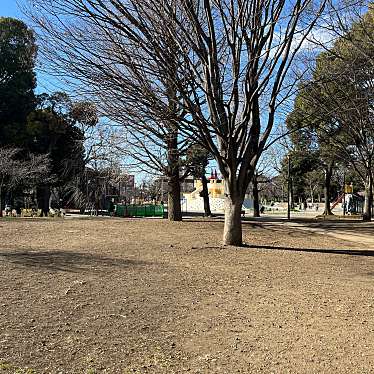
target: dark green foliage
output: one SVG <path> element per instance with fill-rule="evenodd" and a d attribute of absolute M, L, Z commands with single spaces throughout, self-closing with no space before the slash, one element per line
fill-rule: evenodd
<path fill-rule="evenodd" d="M 28 154 L 34 154 L 40 162 L 48 159 L 49 176 L 35 182 L 33 186 L 38 190 L 38 199 L 44 200 L 43 205 L 48 211 L 48 203 L 51 187 L 60 190 L 59 196 L 64 196 L 63 190 L 79 184 L 85 167 L 85 129 L 96 125 L 98 121 L 95 105 L 84 101 L 80 102 L 72 102 L 67 93 L 59 92 L 35 96 L 36 78 L 34 71 L 37 48 L 35 42 L 34 33 L 21 21 L 9 18 L 0 18 L 0 147 L 17 147 L 18 151 L 16 157 L 20 163 L 28 158 Z M 17 190 L 22 195 L 22 185 L 12 187 L 13 191 Z"/>
<path fill-rule="evenodd" d="M 193 177 L 200 179 L 204 175 L 206 174 L 206 167 L 208 166 L 210 157 L 209 152 L 199 145 L 195 143 L 195 145 L 190 146 L 187 152 L 187 156 L 186 163 Z"/>
<path fill-rule="evenodd" d="M 36 83 L 34 69 L 37 47 L 36 49 L 34 34 L 22 21 L 10 18 L 0 18 L 0 145 L 9 144 L 21 145 L 25 138 L 24 127 L 25 122 L 28 115 L 35 107 L 35 101 L 34 90 Z"/>
<path fill-rule="evenodd" d="M 298 95 L 295 101 L 294 109 L 287 121 L 287 127 L 292 133 L 291 138 L 297 150 L 303 152 L 318 149 L 320 164 L 325 172 L 325 195 L 334 195 L 334 186 L 331 182 L 334 168 L 343 167 L 352 169 L 349 174 L 353 173 L 360 178 L 365 185 L 367 207 L 364 214 L 370 219 L 370 207 L 372 203 L 372 188 L 373 182 L 372 168 L 374 157 L 373 95 L 374 19 L 373 9 L 369 8 L 369 12 L 352 25 L 351 29 L 342 33 L 330 50 L 322 53 L 317 57 L 315 70 L 311 80 L 302 84 Z M 330 214 L 329 206 L 325 205 L 325 214 Z"/>
<path fill-rule="evenodd" d="M 49 153 L 52 166 L 52 173 L 56 176 L 55 181 L 55 186 L 60 186 L 67 183 L 76 175 L 83 172 L 85 164 L 84 161 L 84 133 L 76 126 L 80 119 L 77 114 L 73 115 L 72 110 L 73 104 L 65 93 L 57 93 L 50 95 L 44 95 L 39 98 L 38 108 L 29 115 L 26 128 L 27 138 L 27 148 L 34 153 Z M 85 117 L 85 110 L 80 114 Z"/>

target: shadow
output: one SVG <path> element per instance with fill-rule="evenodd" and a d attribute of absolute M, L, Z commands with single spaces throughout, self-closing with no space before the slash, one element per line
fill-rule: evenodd
<path fill-rule="evenodd" d="M 205 216 L 204 213 L 200 212 L 184 212 L 182 213 L 183 217 L 183 220 L 191 221 L 196 222 L 199 220 L 197 219 L 202 219 L 204 221 L 212 220 L 214 221 L 219 220 L 223 220 L 224 218 L 224 214 L 222 213 L 215 213 L 211 216 Z"/>
<path fill-rule="evenodd" d="M 292 217 L 289 221 L 286 216 L 278 216 L 264 215 L 259 217 L 245 216 L 243 220 L 248 221 L 273 222 L 285 222 L 283 223 L 292 222 L 320 224 L 341 224 L 341 225 L 354 223 L 361 224 L 370 224 L 370 221 L 362 221 L 364 220 L 346 218 L 346 219 L 337 218 L 335 219 L 332 218 L 327 220 L 319 219 L 313 216 L 311 217 Z M 374 221 L 373 220 L 372 223 L 373 225 Z"/>
<path fill-rule="evenodd" d="M 242 220 L 243 224 L 245 222 L 286 222 L 288 221 L 287 218 L 286 218 L 282 216 L 276 216 L 272 217 L 266 216 L 255 217 L 247 215 L 248 216 L 243 217 Z"/>
<path fill-rule="evenodd" d="M 316 223 L 311 223 L 309 227 L 316 228 L 326 229 L 333 230 L 343 230 L 343 231 L 355 233 L 355 234 L 360 233 L 367 235 L 374 235 L 374 224 L 369 222 L 359 221 L 350 221 L 346 222 L 332 221 L 325 221 L 325 223 L 318 222 Z M 374 238 L 373 241 L 374 244 Z"/>
<path fill-rule="evenodd" d="M 243 227 L 253 227 L 260 228 L 271 231 L 288 230 L 297 232 L 306 231 L 302 228 L 308 228 L 322 230 L 327 230 L 331 232 L 340 232 L 343 234 L 349 234 L 369 236 L 369 237 L 374 236 L 374 221 L 369 222 L 361 221 L 355 219 L 349 220 L 350 219 L 340 220 L 329 220 L 323 221 L 312 218 L 295 218 L 288 221 L 287 219 L 279 217 L 267 217 L 253 218 L 249 217 L 242 221 Z M 291 225 L 294 223 L 298 225 Z M 374 244 L 374 238 L 373 240 L 373 246 Z"/>
<path fill-rule="evenodd" d="M 117 268 L 121 269 L 140 266 L 150 265 L 152 263 L 128 259 L 115 258 L 109 257 L 86 253 L 76 252 L 70 251 L 52 250 L 50 251 L 24 251 L 0 252 L 0 262 L 7 261 L 13 264 L 31 268 L 35 268 L 40 270 L 45 269 L 54 272 L 62 271 L 75 273 L 82 272 L 104 272 L 110 269 Z"/>
<path fill-rule="evenodd" d="M 271 250 L 288 251 L 299 252 L 316 253 L 331 254 L 348 255 L 353 256 L 374 257 L 374 250 L 368 249 L 369 250 L 346 249 L 329 249 L 307 248 L 296 248 L 280 246 L 255 245 L 254 245 L 247 244 L 243 245 L 244 248 L 263 249 Z"/>

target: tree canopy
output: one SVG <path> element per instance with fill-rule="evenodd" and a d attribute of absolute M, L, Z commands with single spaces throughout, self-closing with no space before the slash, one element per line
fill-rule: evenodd
<path fill-rule="evenodd" d="M 0 127 L 0 144 L 12 144 L 19 145 L 25 135 L 23 131 L 27 116 L 35 108 L 35 99 L 34 90 L 36 86 L 36 79 L 34 71 L 37 48 L 35 42 L 34 33 L 21 21 L 11 18 L 0 18 Z"/>
<path fill-rule="evenodd" d="M 288 117 L 287 124 L 292 133 L 291 138 L 298 146 L 304 149 L 313 147 L 319 150 L 321 163 L 325 168 L 326 172 L 337 163 L 350 166 L 366 185 L 366 200 L 364 217 L 369 220 L 371 216 L 373 175 L 372 171 L 374 152 L 373 94 L 374 72 L 373 68 L 374 46 L 374 10 L 370 7 L 368 12 L 356 22 L 338 38 L 331 49 L 323 52 L 317 57 L 316 64 L 312 78 L 302 83 L 300 92 L 295 101 L 293 113 Z M 330 208 L 326 207 L 327 214 Z"/>
<path fill-rule="evenodd" d="M 179 133 L 188 136 L 208 150 L 216 160 L 225 181 L 226 191 L 224 240 L 226 244 L 242 245 L 241 213 L 244 196 L 257 164 L 275 124 L 276 112 L 293 87 L 284 84 L 295 57 L 326 7 L 326 1 L 297 0 L 289 2 L 261 2 L 250 0 L 235 2 L 227 0 L 214 1 L 148 0 L 114 0 L 109 2 L 89 0 L 57 0 L 52 3 L 41 0 L 33 0 L 30 15 L 34 20 L 43 44 L 43 52 L 52 74 L 64 73 L 74 81 L 84 82 L 87 94 L 98 97 L 105 112 L 114 107 L 124 108 L 123 113 L 149 123 L 154 123 L 157 132 L 159 127 L 168 129 L 166 136 L 175 143 Z M 168 156 L 176 156 L 175 151 L 171 149 Z"/>

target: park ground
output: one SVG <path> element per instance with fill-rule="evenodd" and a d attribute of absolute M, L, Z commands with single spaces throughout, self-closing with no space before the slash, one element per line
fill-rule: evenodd
<path fill-rule="evenodd" d="M 223 224 L 220 219 L 191 218 L 182 223 L 172 223 L 156 219 L 104 219 L 5 219 L 0 221 L 0 373 L 273 373 L 374 373 L 374 225 L 360 222 L 318 222 L 307 220 L 290 223 L 273 219 L 243 222 L 246 247 L 225 247 L 220 244 Z"/>

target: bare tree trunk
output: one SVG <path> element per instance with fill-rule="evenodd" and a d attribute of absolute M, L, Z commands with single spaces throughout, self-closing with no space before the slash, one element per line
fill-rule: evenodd
<path fill-rule="evenodd" d="M 168 192 L 168 217 L 169 221 L 182 221 L 182 217 L 180 197 L 181 188 L 180 187 L 179 173 L 176 175 L 169 177 L 168 186 L 169 187 Z"/>
<path fill-rule="evenodd" d="M 239 198 L 235 199 L 229 197 L 225 197 L 225 216 L 224 229 L 223 240 L 224 244 L 229 245 L 234 245 L 238 246 L 242 245 L 242 233 L 241 216 L 242 204 L 243 200 Z"/>
<path fill-rule="evenodd" d="M 364 203 L 363 220 L 366 221 L 370 221 L 372 217 L 373 196 L 373 178 L 370 172 L 370 170 L 365 185 L 365 199 Z"/>
<path fill-rule="evenodd" d="M 333 215 L 331 208 L 330 199 L 331 201 L 331 188 L 332 168 L 333 170 L 332 164 L 330 164 L 326 166 L 325 171 L 325 184 L 324 188 L 325 202 L 325 206 L 324 210 L 323 215 Z"/>
<path fill-rule="evenodd" d="M 0 217 L 3 217 L 2 200 L 2 187 L 0 184 Z"/>
<path fill-rule="evenodd" d="M 253 213 L 253 217 L 260 217 L 259 197 L 258 183 L 257 178 L 255 175 L 252 182 L 253 186 L 253 190 L 252 188 L 253 196 L 253 209 L 254 209 Z"/>
<path fill-rule="evenodd" d="M 95 215 L 98 216 L 99 214 L 99 198 L 98 189 L 95 193 Z"/>
<path fill-rule="evenodd" d="M 210 208 L 209 194 L 208 187 L 208 182 L 204 172 L 201 178 L 202 185 L 203 191 L 202 189 L 202 194 L 204 205 L 204 210 L 205 216 L 209 216 L 208 217 L 212 215 Z"/>
<path fill-rule="evenodd" d="M 180 173 L 179 162 L 178 135 L 178 131 L 172 124 L 169 131 L 167 144 L 168 148 L 168 166 L 167 170 L 168 184 L 168 217 L 169 221 L 182 221 L 182 217 L 180 197 L 181 190 L 180 183 L 180 178 L 179 171 Z"/>
<path fill-rule="evenodd" d="M 293 191 L 293 182 L 291 177 L 289 185 L 289 192 L 288 190 L 290 204 L 290 208 L 291 210 L 295 208 L 294 198 Z"/>
<path fill-rule="evenodd" d="M 209 151 L 215 158 L 226 180 L 238 177 L 240 190 L 229 194 L 230 198 L 226 203 L 224 239 L 226 244 L 241 244 L 240 214 L 250 171 L 254 168 L 264 149 L 273 129 L 279 96 L 294 58 L 325 7 L 325 0 L 318 5 L 314 17 L 303 17 L 309 8 L 299 1 L 286 6 L 284 1 L 274 2 L 260 2 L 253 0 L 241 2 L 217 1 L 175 1 L 163 2 L 161 7 L 154 6 L 158 2 L 141 0 L 128 1 L 129 6 L 122 6 L 120 1 L 102 1 L 56 0 L 49 2 L 40 0 L 35 2 L 43 5 L 34 18 L 48 44 L 46 53 L 55 71 L 66 71 L 73 81 L 84 82 L 89 93 L 103 99 L 107 117 L 121 118 L 121 111 L 125 111 L 124 118 L 140 117 L 143 123 L 155 121 L 155 125 L 144 134 L 135 127 L 135 131 L 146 137 L 158 131 L 159 120 L 174 122 L 185 133 L 194 134 L 198 143 L 206 145 Z M 98 46 L 94 49 L 89 33 L 85 32 L 93 23 L 97 29 Z M 269 112 L 261 127 L 259 103 L 267 106 Z M 72 17 L 72 22 L 61 22 L 61 16 L 55 8 Z M 177 193 L 173 192 L 173 204 L 178 205 Z M 232 79 L 226 80 L 226 70 L 231 70 Z M 107 64 L 112 58 L 120 60 L 118 64 Z M 279 18 L 283 26 L 281 32 L 276 25 Z M 168 162 L 168 168 L 177 168 L 178 164 Z M 176 187 L 177 181 L 172 178 L 170 187 Z M 300 26 L 303 30 L 303 38 L 298 38 Z M 176 175 L 169 170 L 166 174 L 169 178 Z M 75 64 L 66 64 L 66 56 Z M 243 29 L 254 26 L 254 32 Z M 165 87 L 168 101 L 165 105 Z M 164 140 L 164 133 L 158 133 Z M 131 100 L 122 100 L 128 96 Z M 173 213 L 168 219 L 174 219 Z"/>
<path fill-rule="evenodd" d="M 37 192 L 38 208 L 41 209 L 41 216 L 43 216 L 48 217 L 49 209 L 49 201 L 51 193 L 50 188 L 50 186 L 46 185 L 42 186 L 40 186 L 37 190 Z"/>

